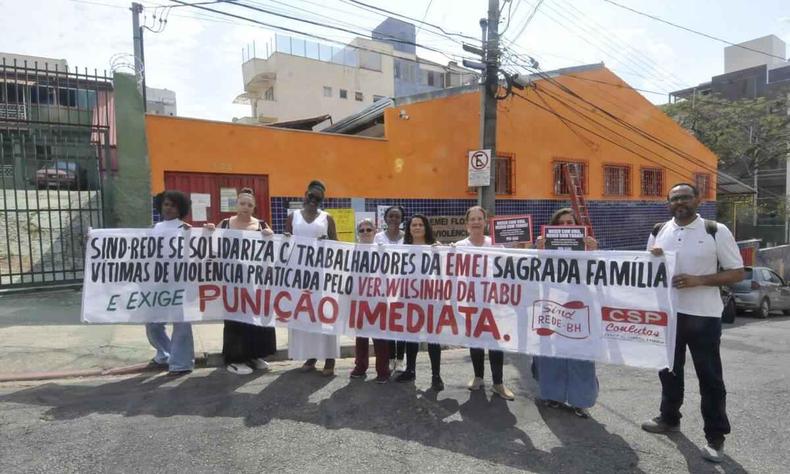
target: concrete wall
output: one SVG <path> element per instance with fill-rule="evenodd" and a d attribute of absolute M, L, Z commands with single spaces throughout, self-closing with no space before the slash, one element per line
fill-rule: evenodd
<path fill-rule="evenodd" d="M 115 108 L 117 133 L 118 171 L 115 175 L 105 177 L 104 188 L 106 212 L 105 227 L 148 227 L 152 224 L 151 213 L 151 185 L 145 127 L 145 117 L 142 96 L 138 90 L 135 76 L 127 74 L 115 73 L 114 78 Z"/>
<path fill-rule="evenodd" d="M 246 84 L 258 75 L 270 74 L 277 78 L 267 81 L 262 81 L 249 93 L 257 96 L 250 99 L 254 101 L 253 110 L 259 116 L 269 117 L 275 121 L 287 121 L 326 114 L 330 114 L 335 121 L 357 112 L 372 104 L 374 96 L 390 97 L 394 95 L 393 72 L 393 57 L 381 55 L 381 71 L 346 66 L 318 60 L 286 54 L 277 52 L 267 60 L 254 59 L 244 64 L 243 71 Z M 264 100 L 265 89 L 273 85 L 274 89 L 274 100 Z M 324 86 L 331 87 L 331 97 L 324 97 Z M 355 100 L 355 92 L 361 92 L 364 96 L 362 101 Z M 340 98 L 340 89 L 347 90 L 347 98 Z"/>
<path fill-rule="evenodd" d="M 768 65 L 768 70 L 789 64 L 778 57 L 786 58 L 786 44 L 781 39 L 774 35 L 769 35 L 764 37 L 758 38 L 741 43 L 737 46 L 729 46 L 724 48 L 724 55 L 725 73 L 728 73 L 761 65 Z M 753 50 L 764 52 L 768 54 L 763 54 L 743 48 L 747 47 Z"/>

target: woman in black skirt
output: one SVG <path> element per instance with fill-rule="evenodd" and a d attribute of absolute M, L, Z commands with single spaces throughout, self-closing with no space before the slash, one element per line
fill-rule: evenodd
<path fill-rule="evenodd" d="M 228 371 L 239 375 L 248 375 L 255 369 L 266 371 L 270 369 L 264 358 L 276 352 L 276 336 L 274 327 L 263 327 L 225 319 L 223 337 L 223 357 Z M 237 215 L 223 220 L 218 224 L 218 228 L 240 230 L 260 230 L 265 237 L 274 234 L 266 222 L 253 217 L 255 206 L 255 199 L 252 188 L 242 188 L 237 197 Z M 209 224 L 205 228 L 214 229 L 215 225 Z"/>

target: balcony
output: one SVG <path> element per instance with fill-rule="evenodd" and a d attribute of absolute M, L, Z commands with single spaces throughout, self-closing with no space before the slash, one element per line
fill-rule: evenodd
<path fill-rule="evenodd" d="M 0 103 L 0 119 L 11 120 L 27 120 L 28 116 L 27 109 L 24 104 L 20 104 Z"/>

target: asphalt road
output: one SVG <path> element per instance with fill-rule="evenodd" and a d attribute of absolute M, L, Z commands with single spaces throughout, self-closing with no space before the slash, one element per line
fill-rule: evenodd
<path fill-rule="evenodd" d="M 519 398 L 509 403 L 486 392 L 469 392 L 464 388 L 472 370 L 466 350 L 445 351 L 442 370 L 447 389 L 437 394 L 428 389 L 430 372 L 426 354 L 420 353 L 417 384 L 375 384 L 371 377 L 366 381 L 348 380 L 351 360 L 340 361 L 338 376 L 330 379 L 315 373 L 300 373 L 293 363 L 276 363 L 274 373 L 241 377 L 208 368 L 178 379 L 155 375 L 63 381 L 39 384 L 21 383 L 0 385 L 0 472 L 352 472 L 505 472 L 521 470 L 535 472 L 726 472 L 787 473 L 788 417 L 790 317 L 777 317 L 766 321 L 743 318 L 726 329 L 723 345 L 729 412 L 734 432 L 726 441 L 727 461 L 718 467 L 700 459 L 697 444 L 704 441 L 694 370 L 687 372 L 687 399 L 681 433 L 668 436 L 643 433 L 638 424 L 656 414 L 660 388 L 655 372 L 612 366 L 599 366 L 601 393 L 591 419 L 582 420 L 566 410 L 549 409 L 535 403 L 536 385 L 529 375 L 529 356 L 507 355 L 504 378 Z"/>

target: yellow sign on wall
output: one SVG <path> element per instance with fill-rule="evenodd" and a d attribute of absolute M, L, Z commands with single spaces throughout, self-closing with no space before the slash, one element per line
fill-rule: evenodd
<path fill-rule="evenodd" d="M 339 208 L 337 209 L 328 209 L 326 210 L 332 217 L 335 223 L 338 239 L 339 241 L 350 242 L 355 242 L 355 214 L 353 208 Z"/>

